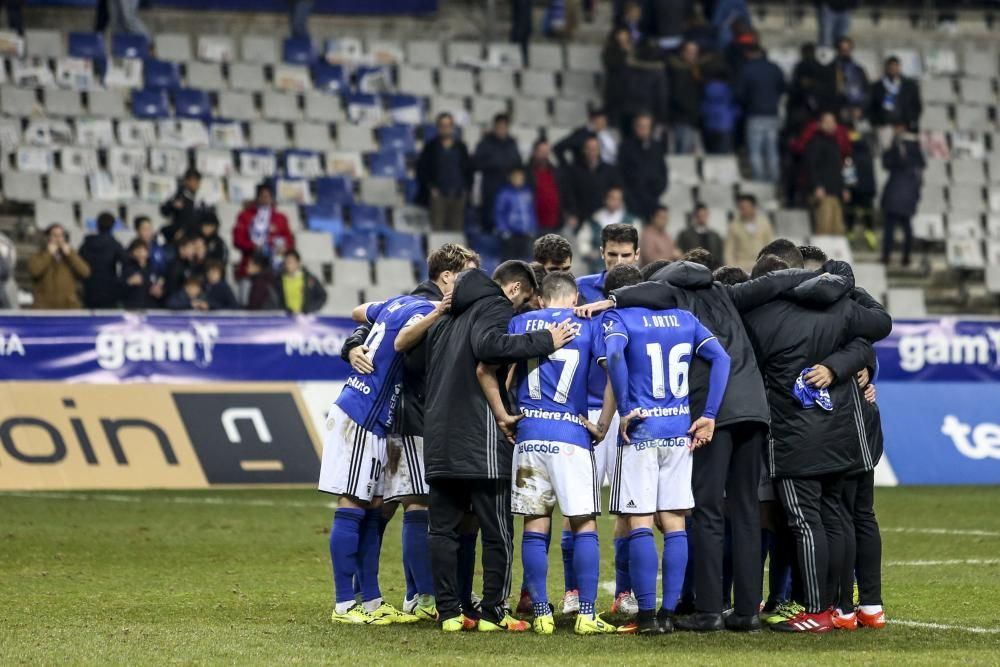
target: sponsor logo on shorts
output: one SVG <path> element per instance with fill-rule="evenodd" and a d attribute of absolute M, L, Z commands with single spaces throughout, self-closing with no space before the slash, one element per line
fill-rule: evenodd
<path fill-rule="evenodd" d="M 371 388 L 365 384 L 361 380 L 353 375 L 347 379 L 346 385 L 356 390 L 365 395 L 371 394 Z"/>
<path fill-rule="evenodd" d="M 638 507 L 637 506 L 634 501 L 630 500 L 629 500 L 627 504 L 625 506 L 626 509 L 635 509 Z"/>
<path fill-rule="evenodd" d="M 559 454 L 561 449 L 560 445 L 554 443 L 536 442 L 526 442 L 518 444 L 518 454 L 534 453 L 545 454 Z"/>
<path fill-rule="evenodd" d="M 664 447 L 664 448 L 675 447 L 688 447 L 690 443 L 690 438 L 686 437 L 677 437 L 673 438 L 657 439 L 634 443 L 633 447 L 635 451 L 642 451 L 646 449 Z"/>

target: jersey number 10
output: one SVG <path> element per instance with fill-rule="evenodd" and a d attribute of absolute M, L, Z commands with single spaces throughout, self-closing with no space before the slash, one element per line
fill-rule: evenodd
<path fill-rule="evenodd" d="M 667 366 L 669 374 L 670 391 L 674 398 L 681 398 L 688 395 L 688 380 L 689 362 L 681 359 L 691 354 L 692 345 L 688 343 L 679 343 L 671 348 L 668 355 Z M 652 393 L 654 398 L 666 398 L 665 376 L 662 349 L 661 343 L 647 343 L 646 350 L 651 362 L 652 378 Z"/>
<path fill-rule="evenodd" d="M 554 394 L 552 398 L 556 403 L 563 404 L 567 402 L 574 375 L 579 363 L 580 350 L 562 348 L 547 356 L 549 360 L 564 362 Z M 528 360 L 528 378 L 529 394 L 532 399 L 538 400 L 542 399 L 542 393 L 539 368 L 540 358 L 533 358 Z"/>

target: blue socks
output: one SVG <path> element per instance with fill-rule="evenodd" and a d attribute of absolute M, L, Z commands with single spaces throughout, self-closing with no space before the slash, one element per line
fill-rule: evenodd
<path fill-rule="evenodd" d="M 428 510 L 413 510 L 404 512 L 403 519 L 402 541 L 404 570 L 409 574 L 408 579 L 412 578 L 415 589 L 414 593 L 422 595 L 433 595 L 434 591 L 428 544 L 428 527 L 429 515 Z M 407 591 L 407 599 L 412 598 L 408 582 Z"/>
<path fill-rule="evenodd" d="M 680 597 L 684 582 L 688 559 L 688 537 L 686 531 L 676 531 L 665 534 L 662 561 L 662 608 L 669 612 L 673 612 Z"/>
<path fill-rule="evenodd" d="M 574 590 L 578 589 L 578 582 L 575 575 L 574 564 L 575 563 L 574 556 L 575 540 L 574 533 L 570 530 L 563 530 L 560 543 L 563 563 L 564 567 L 564 591 Z"/>
<path fill-rule="evenodd" d="M 630 549 L 630 537 L 616 537 L 614 540 L 614 560 L 616 580 L 615 595 L 616 599 L 621 593 L 632 591 L 632 584 L 629 571 Z"/>
<path fill-rule="evenodd" d="M 355 596 L 353 580 L 358 569 L 359 543 L 361 525 L 365 515 L 364 510 L 351 508 L 338 508 L 335 513 L 335 517 L 331 528 L 329 545 L 332 564 L 336 603 L 353 603 Z"/>
<path fill-rule="evenodd" d="M 473 613 L 471 597 L 472 593 L 476 555 L 476 546 L 478 531 L 470 534 L 462 534 L 459 538 L 458 565 L 458 592 L 463 609 L 468 613 Z"/>
<path fill-rule="evenodd" d="M 528 592 L 532 599 L 534 616 L 549 615 L 550 611 L 547 594 L 547 572 L 548 564 L 547 549 L 548 535 L 542 533 L 525 531 L 522 540 L 522 562 L 524 573 L 524 577 Z"/>
<path fill-rule="evenodd" d="M 378 567 L 381 543 L 382 521 L 382 512 L 381 508 L 367 510 L 363 512 L 364 518 L 360 533 L 358 552 L 358 568 L 361 587 L 361 597 L 364 603 L 382 598 L 378 581 Z"/>
<path fill-rule="evenodd" d="M 580 606 L 579 613 L 593 617 L 597 591 L 600 559 L 599 540 L 597 532 L 580 532 L 575 535 L 572 568 L 575 580 L 574 585 L 578 587 Z"/>
<path fill-rule="evenodd" d="M 656 580 L 658 568 L 656 548 L 652 528 L 639 528 L 631 531 L 628 539 L 629 553 L 629 570 L 632 586 L 632 590 L 638 602 L 639 611 L 655 611 L 656 595 Z"/>

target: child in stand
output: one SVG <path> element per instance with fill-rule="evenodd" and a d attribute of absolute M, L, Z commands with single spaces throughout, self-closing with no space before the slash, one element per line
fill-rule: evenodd
<path fill-rule="evenodd" d="M 500 238 L 500 251 L 503 259 L 515 259 L 530 260 L 533 253 L 533 242 L 537 233 L 537 222 L 535 210 L 534 196 L 530 188 L 526 186 L 524 169 L 516 167 L 509 174 L 507 184 L 501 187 L 495 202 L 494 217 L 497 232 Z"/>

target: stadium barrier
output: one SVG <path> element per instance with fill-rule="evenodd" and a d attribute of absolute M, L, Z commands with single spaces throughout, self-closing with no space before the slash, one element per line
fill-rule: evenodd
<path fill-rule="evenodd" d="M 350 371 L 338 354 L 354 325 L 347 318 L 105 314 L 92 316 L 62 315 L 0 316 L 0 417 L 0 489 L 195 488 L 221 484 L 313 484 L 317 478 L 326 412 Z M 882 414 L 886 454 L 877 472 L 878 484 L 1000 484 L 1000 322 L 942 319 L 896 322 L 892 335 L 879 344 L 878 402 Z"/>

